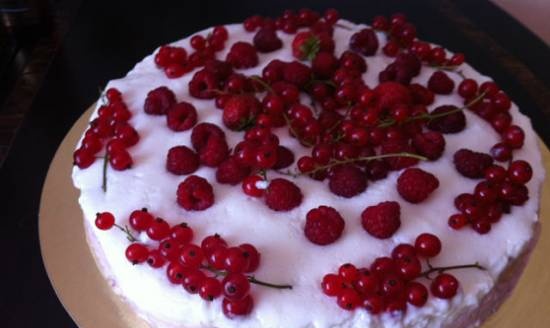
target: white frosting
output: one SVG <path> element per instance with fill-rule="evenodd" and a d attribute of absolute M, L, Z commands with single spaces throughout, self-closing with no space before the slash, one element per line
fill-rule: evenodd
<path fill-rule="evenodd" d="M 200 122 L 213 122 L 223 127 L 220 110 L 216 109 L 212 100 L 199 100 L 189 96 L 188 84 L 193 72 L 177 79 L 169 79 L 155 65 L 151 54 L 136 66 L 124 78 L 111 81 L 107 86 L 118 88 L 133 115 L 131 122 L 141 136 L 140 142 L 130 149 L 135 165 L 127 171 L 108 171 L 107 192 L 101 189 L 102 163 L 98 161 L 85 171 L 75 168 L 73 172 L 74 185 L 81 190 L 80 202 L 88 226 L 93 224 L 96 212 L 111 211 L 120 225 L 127 224 L 129 215 L 133 210 L 144 207 L 173 224 L 186 220 L 196 232 L 195 243 L 208 234 L 219 233 L 232 245 L 247 242 L 254 244 L 262 254 L 262 263 L 255 275 L 266 281 L 292 284 L 295 288 L 283 291 L 257 286 L 251 288 L 256 307 L 248 317 L 230 320 L 221 311 L 221 298 L 209 303 L 168 281 L 164 269 L 154 269 L 146 265 L 133 266 L 126 260 L 124 252 L 128 242 L 120 231 L 103 232 L 91 227 L 87 231 L 95 242 L 91 250 L 101 258 L 106 273 L 116 286 L 115 290 L 132 303 L 138 313 L 154 327 L 262 328 L 397 327 L 440 327 L 452 322 L 457 314 L 466 307 L 476 306 L 481 298 L 490 291 L 499 274 L 532 236 L 533 223 L 537 220 L 539 190 L 544 174 L 537 142 L 528 118 L 520 114 L 514 103 L 511 110 L 515 123 L 526 131 L 525 146 L 514 153 L 515 157 L 529 161 L 534 169 L 534 177 L 527 185 L 531 197 L 524 206 L 514 207 L 511 214 L 504 216 L 488 235 L 480 235 L 469 228 L 458 232 L 448 228 L 447 220 L 455 211 L 452 199 L 460 193 L 471 192 L 478 181 L 462 178 L 453 167 L 452 156 L 456 150 L 463 147 L 486 152 L 500 139 L 489 124 L 467 111 L 467 127 L 463 132 L 445 136 L 446 146 L 443 157 L 435 162 L 423 162 L 418 165 L 439 177 L 440 186 L 423 204 L 415 205 L 402 200 L 395 189 L 398 172 L 391 173 L 387 179 L 370 184 L 365 192 L 350 199 L 340 198 L 329 191 L 327 183 L 301 177 L 296 180 L 304 195 L 302 205 L 289 212 L 273 212 L 261 200 L 247 197 L 239 187 L 217 184 L 213 168 L 201 167 L 195 174 L 205 177 L 214 186 L 215 204 L 205 211 L 187 212 L 176 204 L 176 188 L 184 178 L 165 171 L 165 159 L 168 149 L 176 145 L 190 145 L 190 131 L 176 133 L 167 128 L 165 117 L 145 115 L 143 105 L 147 92 L 163 84 L 174 91 L 178 100 L 192 102 L 197 109 Z M 431 297 L 426 305 L 419 309 L 409 305 L 404 317 L 372 316 L 360 309 L 350 312 L 340 309 L 333 298 L 325 297 L 320 288 L 320 281 L 325 274 L 336 271 L 340 264 L 348 262 L 365 267 L 377 257 L 389 254 L 395 245 L 402 242 L 411 243 L 421 232 L 432 232 L 443 240 L 443 252 L 433 260 L 433 265 L 452 265 L 478 262 L 487 268 L 487 272 L 472 269 L 453 271 L 461 284 L 461 292 L 449 302 Z M 312 244 L 302 234 L 307 210 L 321 205 L 332 206 L 340 212 L 346 221 L 345 232 L 336 243 L 323 247 Z M 361 227 L 360 214 L 365 207 L 387 200 L 400 201 L 402 225 L 392 238 L 382 241 L 369 236 Z M 290 47 L 293 36 L 278 32 L 285 47 L 269 54 L 259 54 L 261 66 L 241 71 L 248 75 L 261 73 L 261 69 L 272 59 L 293 60 Z M 393 59 L 381 55 L 366 58 L 369 69 L 364 75 L 366 84 L 376 86 L 378 74 Z M 335 28 L 336 54 L 343 52 L 352 33 L 362 26 L 340 21 L 353 29 Z M 286 128 L 276 129 L 282 144 L 290 148 L 298 157 L 309 152 L 288 136 Z M 228 45 L 238 40 L 252 41 L 254 34 L 245 32 L 240 24 L 227 26 L 230 37 Z M 437 96 L 430 109 L 442 104 L 462 105 L 461 98 L 454 93 L 448 96 Z M 464 63 L 461 68 L 465 75 L 480 81 L 489 80 Z M 242 138 L 242 133 L 225 131 L 231 148 Z M 424 66 L 421 74 L 413 81 L 425 84 L 433 70 Z M 188 38 L 173 44 L 190 50 Z M 461 79 L 451 72 L 450 77 L 458 83 Z M 228 46 L 218 56 L 225 59 Z M 269 171 L 269 179 L 278 175 Z M 139 238 L 148 243 L 146 235 Z M 384 35 L 378 34 L 383 45 Z M 210 30 L 199 32 L 205 36 Z"/>

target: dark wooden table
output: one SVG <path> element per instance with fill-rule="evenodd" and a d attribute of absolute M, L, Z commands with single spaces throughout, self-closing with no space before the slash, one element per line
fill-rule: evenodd
<path fill-rule="evenodd" d="M 76 120 L 98 97 L 98 90 L 110 79 L 122 76 L 138 61 L 159 45 L 181 38 L 207 26 L 240 21 L 252 14 L 277 15 L 287 8 L 311 7 L 320 10 L 337 5 L 344 17 L 357 22 L 369 22 L 374 15 L 403 11 L 415 23 L 422 38 L 466 53 L 468 61 L 482 72 L 494 78 L 502 88 L 508 92 L 524 113 L 531 117 L 538 133 L 546 143 L 550 143 L 550 131 L 547 127 L 550 110 L 550 49 L 509 16 L 490 3 L 476 0 L 444 1 L 303 1 L 297 6 L 296 1 L 227 1 L 223 2 L 207 1 L 130 1 L 126 3 L 109 1 L 49 1 L 30 0 L 26 1 L 0 1 L 0 14 L 9 18 L 9 9 L 22 3 L 35 10 L 29 24 L 19 29 L 14 26 L 0 30 L 0 147 L 0 245 L 3 259 L 0 269 L 0 327 L 75 327 L 74 323 L 58 301 L 45 273 L 39 249 L 37 222 L 40 193 L 49 164 L 62 138 Z"/>

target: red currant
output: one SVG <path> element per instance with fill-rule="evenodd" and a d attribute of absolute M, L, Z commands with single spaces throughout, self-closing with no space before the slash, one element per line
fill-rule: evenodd
<path fill-rule="evenodd" d="M 449 299 L 455 296 L 459 287 L 459 283 L 457 279 L 453 276 L 449 274 L 443 273 L 439 275 L 432 281 L 430 289 L 433 295 L 436 297 L 444 299 Z"/>
<path fill-rule="evenodd" d="M 108 230 L 112 228 L 114 226 L 115 222 L 115 218 L 112 213 L 108 212 L 103 212 L 101 213 L 97 213 L 96 215 L 95 224 L 98 229 L 103 230 Z"/>
<path fill-rule="evenodd" d="M 248 272 L 253 272 L 259 267 L 260 261 L 260 254 L 256 248 L 253 245 L 249 244 L 242 244 L 238 246 L 243 252 L 244 256 L 248 259 L 248 265 L 245 270 L 245 272 L 250 273 Z"/>
<path fill-rule="evenodd" d="M 190 243 L 193 238 L 194 233 L 192 229 L 185 223 L 181 223 L 177 225 L 172 227 L 170 231 L 170 237 L 175 240 L 179 243 L 184 245 Z"/>
<path fill-rule="evenodd" d="M 507 175 L 510 180 L 515 183 L 521 184 L 525 184 L 531 179 L 533 174 L 532 169 L 529 163 L 523 160 L 518 160 L 511 162 L 508 168 Z"/>
<path fill-rule="evenodd" d="M 154 240 L 159 241 L 165 238 L 169 235 L 170 231 L 170 227 L 166 221 L 164 219 L 160 218 L 156 218 L 156 219 L 152 221 L 146 231 L 147 234 L 150 239 Z"/>
<path fill-rule="evenodd" d="M 185 267 L 194 269 L 199 268 L 202 263 L 204 256 L 201 247 L 194 244 L 188 244 L 183 246 L 179 255 L 179 260 L 181 264 Z"/>
<path fill-rule="evenodd" d="M 228 248 L 225 259 L 225 269 L 230 272 L 235 273 L 241 273 L 243 272 L 248 268 L 249 260 L 244 251 L 238 247 L 232 247 Z"/>
<path fill-rule="evenodd" d="M 147 230 L 155 218 L 148 212 L 146 208 L 142 208 L 144 209 L 134 211 L 130 214 L 129 221 L 131 227 L 139 232 L 142 231 Z"/>
<path fill-rule="evenodd" d="M 145 262 L 147 260 L 149 253 L 147 247 L 141 244 L 137 243 L 133 243 L 127 247 L 125 253 L 127 259 L 133 264 L 137 264 Z"/>
<path fill-rule="evenodd" d="M 440 239 L 436 236 L 432 234 L 427 233 L 423 233 L 416 238 L 415 245 L 416 252 L 420 255 L 426 257 L 433 257 L 439 254 L 441 250 L 441 243 Z"/>
<path fill-rule="evenodd" d="M 202 282 L 199 289 L 199 294 L 203 299 L 207 301 L 211 301 L 215 299 L 221 295 L 222 293 L 222 286 L 220 281 L 215 278 L 211 277 L 206 277 Z"/>
<path fill-rule="evenodd" d="M 226 298 L 223 299 L 222 306 L 223 313 L 229 318 L 233 318 L 237 316 L 243 316 L 248 314 L 252 311 L 253 307 L 253 298 L 249 295 L 247 295 L 241 299 L 237 300 L 233 300 Z"/>
<path fill-rule="evenodd" d="M 362 303 L 360 295 L 355 291 L 352 289 L 344 289 L 337 297 L 337 303 L 342 309 L 346 310 L 351 311 L 357 308 Z"/>
<path fill-rule="evenodd" d="M 241 299 L 247 295 L 250 289 L 250 283 L 248 279 L 245 275 L 238 273 L 230 273 L 224 278 L 222 283 L 223 287 L 223 292 L 225 296 L 229 299 L 233 300 L 237 300 Z"/>
<path fill-rule="evenodd" d="M 203 283 L 206 278 L 205 274 L 200 270 L 198 269 L 192 269 L 188 271 L 187 271 L 183 279 L 182 283 L 184 288 L 187 292 L 191 294 L 195 294 L 199 292 L 200 288 L 203 284 Z"/>
<path fill-rule="evenodd" d="M 428 291 L 426 287 L 422 284 L 417 282 L 411 282 L 407 285 L 406 290 L 407 298 L 407 302 L 415 306 L 420 307 L 424 306 L 426 304 L 428 297 Z"/>
<path fill-rule="evenodd" d="M 208 256 L 213 253 L 216 249 L 221 248 L 225 248 L 227 247 L 227 243 L 219 234 L 215 234 L 206 237 L 202 240 L 201 244 L 201 248 L 204 254 Z"/>
<path fill-rule="evenodd" d="M 81 148 L 80 148 L 75 151 L 73 155 L 73 159 L 74 165 L 75 165 L 81 169 L 83 169 L 87 168 L 93 164 L 96 159 L 93 153 L 88 150 Z"/>
<path fill-rule="evenodd" d="M 252 197 L 262 197 L 264 193 L 264 189 L 259 188 L 258 185 L 259 181 L 260 183 L 264 179 L 259 176 L 254 175 L 248 177 L 244 179 L 242 184 L 242 188 L 245 194 Z"/>

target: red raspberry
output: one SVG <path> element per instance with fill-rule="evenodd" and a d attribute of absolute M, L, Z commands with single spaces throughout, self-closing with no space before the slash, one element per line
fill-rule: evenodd
<path fill-rule="evenodd" d="M 301 190 L 292 182 L 282 178 L 278 178 L 271 181 L 269 185 L 265 191 L 265 202 L 270 209 L 277 211 L 288 211 L 300 205 L 302 201 L 303 197 Z"/>
<path fill-rule="evenodd" d="M 210 72 L 205 69 L 203 69 L 196 72 L 193 77 L 188 84 L 189 90 L 190 95 L 196 98 L 201 99 L 212 99 L 216 97 L 216 92 L 220 86 L 220 82 L 214 73 Z"/>
<path fill-rule="evenodd" d="M 350 164 L 346 165 L 341 165 L 333 168 L 329 178 L 329 189 L 335 194 L 346 198 L 350 198 L 359 194 L 366 190 L 367 186 L 367 180 L 364 172 L 356 166 Z"/>
<path fill-rule="evenodd" d="M 367 68 L 367 65 L 363 57 L 352 51 L 347 50 L 342 53 L 339 59 L 339 63 L 340 67 L 347 70 L 356 71 L 362 73 L 366 72 Z"/>
<path fill-rule="evenodd" d="M 276 170 L 285 168 L 291 165 L 294 161 L 295 157 L 294 158 L 294 153 L 287 148 L 283 146 L 278 146 L 277 149 L 277 161 L 275 165 L 272 168 Z"/>
<path fill-rule="evenodd" d="M 382 202 L 376 205 L 367 207 L 361 214 L 362 224 L 363 228 L 371 235 L 380 239 L 385 239 L 390 237 L 397 231 L 401 224 L 400 217 L 400 204 L 394 201 L 385 201 L 387 202 Z"/>
<path fill-rule="evenodd" d="M 338 67 L 338 59 L 332 53 L 328 52 L 319 52 L 315 57 L 312 62 L 312 69 L 316 76 L 327 79 L 331 77 L 334 73 Z"/>
<path fill-rule="evenodd" d="M 258 99 L 250 95 L 234 95 L 225 102 L 222 116 L 223 122 L 229 129 L 239 131 L 250 125 L 261 110 L 261 104 Z"/>
<path fill-rule="evenodd" d="M 302 88 L 311 80 L 311 76 L 312 72 L 310 67 L 297 61 L 293 61 L 285 65 L 283 69 L 283 77 L 286 82 L 293 84 L 298 87 Z"/>
<path fill-rule="evenodd" d="M 226 141 L 225 137 L 221 138 L 209 138 L 206 145 L 200 149 L 199 153 L 200 163 L 207 166 L 212 167 L 216 167 L 222 163 L 229 155 L 229 148 Z"/>
<path fill-rule="evenodd" d="M 305 236 L 313 243 L 319 245 L 325 245 L 333 243 L 341 236 L 345 226 L 345 222 L 339 213 L 334 208 L 326 206 L 322 206 L 310 210 L 306 216 L 306 223 L 304 229 Z"/>
<path fill-rule="evenodd" d="M 320 41 L 319 37 L 308 31 L 309 32 L 301 32 L 296 35 L 292 43 L 292 52 L 294 57 L 300 60 L 310 60 L 314 58 L 320 48 Z"/>
<path fill-rule="evenodd" d="M 375 54 L 379 46 L 378 39 L 375 32 L 371 29 L 365 28 L 351 36 L 349 45 L 350 49 L 360 53 L 365 56 L 371 56 Z"/>
<path fill-rule="evenodd" d="M 400 83 L 392 82 L 383 82 L 378 85 L 374 90 L 377 101 L 378 106 L 389 109 L 399 104 L 410 104 L 412 101 L 412 97 L 408 88 Z"/>
<path fill-rule="evenodd" d="M 185 102 L 181 102 L 176 104 L 169 109 L 167 113 L 167 124 L 170 129 L 174 131 L 185 131 L 189 129 L 195 125 L 197 121 L 197 113 L 195 108 L 192 104 Z"/>
<path fill-rule="evenodd" d="M 212 138 L 218 138 L 225 139 L 225 134 L 222 129 L 218 126 L 214 124 L 210 123 L 201 123 L 196 125 L 191 133 L 191 143 L 196 151 L 200 151 L 203 147 L 207 145 L 208 141 Z"/>
<path fill-rule="evenodd" d="M 184 181 L 179 184 L 177 191 L 177 201 L 180 206 L 187 210 L 192 211 L 196 210 L 197 211 L 203 210 L 209 208 L 214 202 L 214 198 L 213 189 L 206 179 L 195 175 L 192 175 L 187 177 Z"/>
<path fill-rule="evenodd" d="M 465 128 L 466 122 L 465 114 L 461 111 L 457 111 L 457 112 L 433 119 L 428 122 L 427 127 L 432 130 L 440 132 L 445 134 L 448 133 L 457 133 L 461 131 Z M 437 107 L 429 114 L 434 115 L 441 114 L 456 110 L 458 107 L 451 105 L 445 105 Z"/>
<path fill-rule="evenodd" d="M 282 46 L 282 41 L 277 35 L 276 31 L 273 29 L 264 27 L 259 30 L 254 37 L 253 41 L 254 45 L 259 52 L 264 53 L 268 53 L 280 49 Z"/>
<path fill-rule="evenodd" d="M 233 157 L 230 157 L 227 159 L 218 166 L 216 173 L 216 178 L 219 183 L 226 184 L 235 185 L 239 183 L 245 179 L 250 173 L 250 168 L 243 166 L 239 164 L 238 160 Z"/>
<path fill-rule="evenodd" d="M 484 177 L 485 170 L 493 164 L 493 158 L 489 155 L 484 153 L 476 152 L 466 149 L 459 149 L 454 155 L 453 160 L 456 168 L 458 172 L 462 175 L 473 179 L 482 178 Z"/>
<path fill-rule="evenodd" d="M 204 69 L 205 71 L 210 73 L 214 75 L 217 80 L 221 81 L 226 80 L 232 73 L 233 75 L 233 70 L 232 65 L 226 62 L 214 59 L 210 59 L 205 62 Z"/>
<path fill-rule="evenodd" d="M 419 203 L 425 200 L 433 191 L 439 187 L 439 180 L 432 174 L 417 168 L 408 168 L 400 175 L 397 181 L 397 189 L 400 195 L 406 200 L 412 203 Z"/>
<path fill-rule="evenodd" d="M 415 104 L 424 105 L 426 106 L 432 104 L 434 101 L 434 93 L 425 87 L 419 84 L 415 83 L 408 86 L 411 93 L 414 105 Z"/>
<path fill-rule="evenodd" d="M 168 88 L 164 86 L 162 86 L 150 91 L 147 95 L 144 105 L 144 109 L 145 113 L 152 115 L 164 115 L 176 102 L 175 94 Z"/>
<path fill-rule="evenodd" d="M 442 156 L 445 146 L 445 141 L 441 133 L 433 131 L 430 131 L 417 134 L 413 137 L 413 145 L 420 155 L 424 156 L 431 160 L 435 160 Z"/>
<path fill-rule="evenodd" d="M 381 154 L 390 154 L 403 152 L 414 153 L 415 151 L 411 145 L 406 142 L 402 141 L 386 141 L 381 146 Z M 384 160 L 392 170 L 398 170 L 414 165 L 418 163 L 418 159 L 413 158 L 409 157 L 390 157 L 384 159 Z"/>
<path fill-rule="evenodd" d="M 199 158 L 195 152 L 189 148 L 185 146 L 176 146 L 171 148 L 168 152 L 166 162 L 166 169 L 170 172 L 177 175 L 182 175 L 189 174 L 194 172 L 198 169 L 199 165 Z"/>
<path fill-rule="evenodd" d="M 229 52 L 226 57 L 226 61 L 230 63 L 234 68 L 241 69 L 254 67 L 258 65 L 258 56 L 256 50 L 252 44 L 245 42 L 240 41 L 232 45 Z"/>
<path fill-rule="evenodd" d="M 455 85 L 453 80 L 448 77 L 448 75 L 441 71 L 437 71 L 433 73 L 428 82 L 428 88 L 432 91 L 437 94 L 450 94 L 453 90 Z"/>

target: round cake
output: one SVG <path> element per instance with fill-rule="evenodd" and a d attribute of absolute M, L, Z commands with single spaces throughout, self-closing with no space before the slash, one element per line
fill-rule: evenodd
<path fill-rule="evenodd" d="M 74 153 L 73 182 L 79 190 L 87 240 L 102 274 L 121 298 L 152 327 L 209 328 L 475 327 L 481 324 L 503 302 L 517 282 L 537 238 L 540 188 L 545 175 L 536 137 L 529 121 L 498 85 L 465 63 L 465 56 L 418 39 L 415 27 L 401 14 L 375 18 L 370 26 L 344 21 L 333 8 L 322 14 L 306 9 L 286 12 L 276 19 L 254 16 L 241 23 L 214 27 L 158 49 L 138 63 L 125 77 L 109 82 Z"/>

